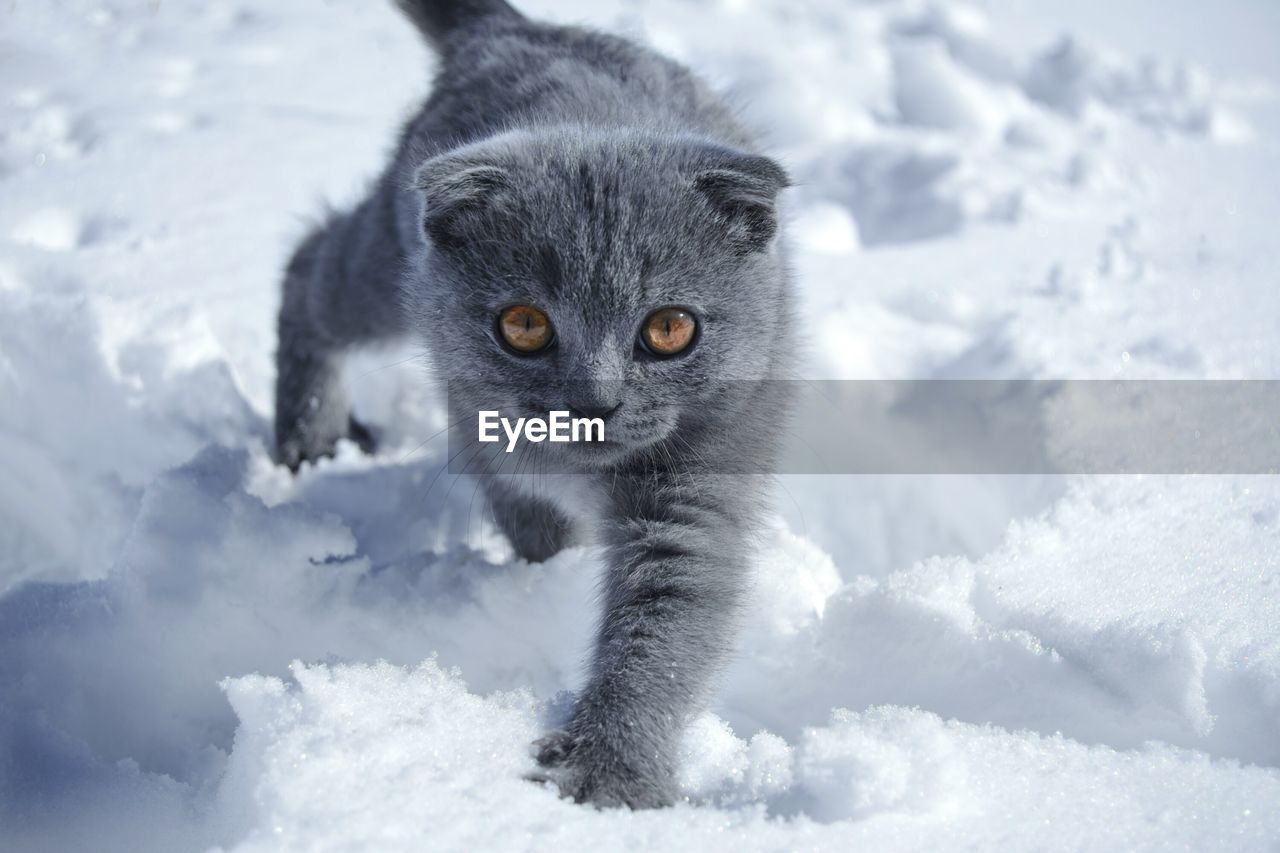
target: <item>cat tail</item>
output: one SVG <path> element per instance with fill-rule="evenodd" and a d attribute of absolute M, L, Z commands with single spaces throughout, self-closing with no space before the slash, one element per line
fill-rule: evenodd
<path fill-rule="evenodd" d="M 455 30 L 472 25 L 486 19 L 517 21 L 524 20 L 523 16 L 504 0 L 394 0 L 397 6 L 421 32 L 430 44 L 438 48 L 443 47 Z"/>

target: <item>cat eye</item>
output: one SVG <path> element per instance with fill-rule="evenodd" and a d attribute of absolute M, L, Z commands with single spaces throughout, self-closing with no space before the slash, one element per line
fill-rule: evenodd
<path fill-rule="evenodd" d="M 641 340 L 645 348 L 654 355 L 661 357 L 673 356 L 687 349 L 693 341 L 697 330 L 697 321 L 691 313 L 680 308 L 668 307 L 657 310 L 649 315 L 645 321 L 641 331 Z"/>
<path fill-rule="evenodd" d="M 544 350 L 553 340 L 554 332 L 550 319 L 540 309 L 527 305 L 513 305 L 502 310 L 498 319 L 498 330 L 504 342 L 515 351 L 521 354 L 530 355 Z"/>

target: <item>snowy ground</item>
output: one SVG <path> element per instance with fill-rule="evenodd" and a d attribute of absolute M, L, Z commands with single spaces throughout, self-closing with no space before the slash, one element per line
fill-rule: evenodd
<path fill-rule="evenodd" d="M 760 553 L 757 602 L 715 708 L 690 731 L 682 777 L 689 802 L 655 813 L 592 812 L 523 781 L 530 742 L 577 682 L 590 629 L 596 556 L 578 549 L 534 567 L 513 561 L 465 481 L 442 474 L 441 415 L 410 349 L 370 354 L 353 368 L 359 410 L 389 436 L 377 459 L 352 452 L 292 479 L 267 457 L 277 270 L 311 214 L 354 198 L 379 165 L 398 120 L 426 88 L 430 58 L 386 4 L 357 0 L 162 2 L 142 0 L 10 0 L 0 17 L 0 849 L 736 849 L 1280 849 L 1280 478 L 789 477 L 778 491 L 779 516 Z M 811 344 L 811 377 L 1280 378 L 1280 103 L 1280 6 L 1265 1 L 1038 4 L 992 0 L 970 7 L 833 0 L 526 0 L 523 9 L 646 37 L 726 87 L 802 182 L 791 198 L 797 271 Z"/>

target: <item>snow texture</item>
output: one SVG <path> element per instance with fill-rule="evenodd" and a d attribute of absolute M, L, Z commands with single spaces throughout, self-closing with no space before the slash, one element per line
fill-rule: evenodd
<path fill-rule="evenodd" d="M 384 432 L 384 449 L 371 459 L 351 447 L 292 478 L 267 454 L 277 273 L 309 216 L 356 198 L 380 164 L 398 121 L 427 88 L 432 60 L 387 2 L 19 0 L 0 9 L 0 735 L 0 850 L 582 849 L 817 850 L 1272 850 L 1280 848 L 1280 477 L 781 477 L 739 649 L 711 709 L 689 729 L 680 774 L 686 801 L 663 812 L 595 812 L 528 781 L 530 741 L 565 713 L 592 633 L 599 555 L 577 548 L 536 566 L 513 559 L 469 482 L 445 472 L 441 409 L 414 348 L 363 355 L 351 368 L 359 414 Z M 525 0 L 527 12 L 620 30 L 686 61 L 727 91 L 798 179 L 789 210 L 812 378 L 1279 378 L 1279 151 L 1280 7 L 1256 1 L 952 5 L 834 0 Z"/>

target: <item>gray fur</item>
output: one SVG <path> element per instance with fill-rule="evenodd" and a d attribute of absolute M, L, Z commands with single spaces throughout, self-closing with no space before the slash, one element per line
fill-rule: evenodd
<path fill-rule="evenodd" d="M 704 706 L 715 674 L 729 652 L 784 406 L 777 383 L 742 381 L 788 377 L 794 343 L 791 299 L 777 234 L 776 196 L 788 181 L 780 166 L 759 155 L 723 103 L 683 67 L 617 37 L 530 22 L 500 2 L 404 2 L 399 3 L 435 42 L 443 59 L 429 101 L 405 129 L 392 163 L 362 205 L 327 222 L 302 244 L 286 274 L 279 324 L 277 438 L 280 459 L 292 466 L 327 453 L 354 427 L 338 373 L 345 350 L 378 339 L 410 332 L 426 342 L 437 378 L 448 383 L 452 419 L 474 424 L 477 407 L 498 408 L 513 417 L 560 409 L 609 410 L 606 446 L 527 444 L 516 461 L 493 454 L 491 444 L 467 449 L 492 476 L 482 478 L 498 523 L 524 558 L 541 561 L 575 540 L 591 537 L 604 546 L 603 608 L 590 673 L 569 721 L 538 744 L 539 777 L 556 782 L 562 794 L 599 805 L 658 806 L 673 802 L 675 750 L 685 723 Z M 701 321 L 692 349 L 672 359 L 656 360 L 635 346 L 640 324 L 650 311 L 670 304 L 691 309 Z M 537 356 L 516 356 L 497 342 L 495 315 L 513 302 L 535 304 L 554 319 L 555 348 Z M 572 472 L 538 477 L 518 472 Z"/>
<path fill-rule="evenodd" d="M 507 17 L 517 21 L 521 16 L 504 0 L 449 0 L 445 2 L 424 2 L 420 0 L 395 0 L 397 6 L 415 25 L 429 42 L 438 47 L 444 47 L 457 29 L 468 26 L 473 22 L 496 17 Z"/>

